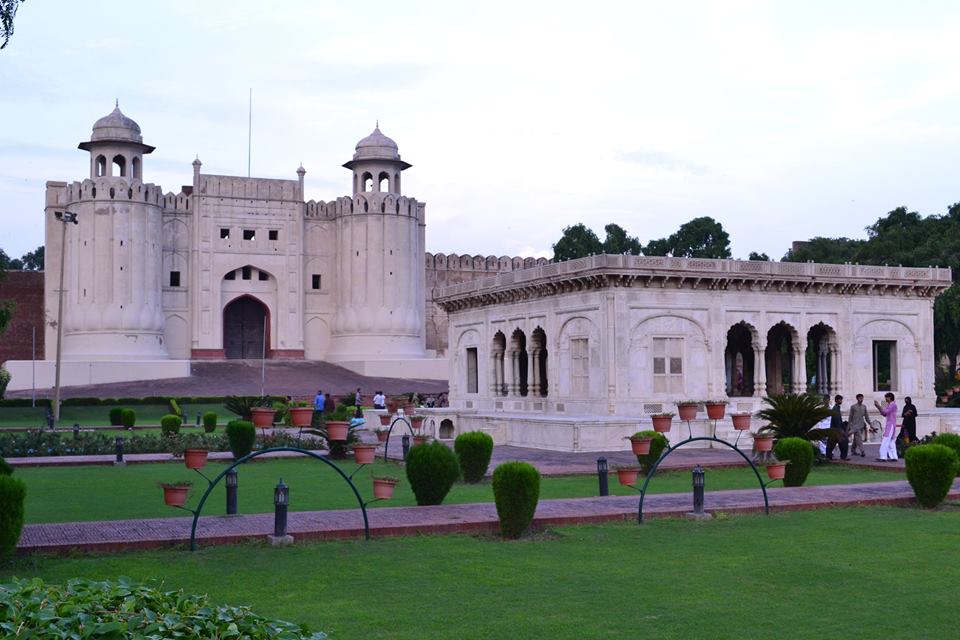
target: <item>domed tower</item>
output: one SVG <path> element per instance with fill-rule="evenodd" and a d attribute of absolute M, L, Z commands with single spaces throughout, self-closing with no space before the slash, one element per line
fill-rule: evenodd
<path fill-rule="evenodd" d="M 332 326 L 330 347 L 327 358 L 333 361 L 421 358 L 425 356 L 424 341 L 425 298 L 424 293 L 424 204 L 401 194 L 401 172 L 412 165 L 401 159 L 396 142 L 381 133 L 378 126 L 371 134 L 357 143 L 353 159 L 342 166 L 353 171 L 353 200 L 337 219 L 337 302 Z"/>
<path fill-rule="evenodd" d="M 168 358 L 163 342 L 161 194 L 159 188 L 142 182 L 142 157 L 155 149 L 143 143 L 140 127 L 117 108 L 95 122 L 90 140 L 78 146 L 90 154 L 90 177 L 81 183 L 48 185 L 46 234 L 48 262 L 46 281 L 48 295 L 58 289 L 59 259 L 65 259 L 64 316 L 62 353 L 64 359 L 103 360 Z M 60 249 L 61 223 L 57 217 L 59 210 L 77 214 L 77 223 L 66 230 L 66 248 Z M 50 310 L 56 318 L 54 305 Z"/>

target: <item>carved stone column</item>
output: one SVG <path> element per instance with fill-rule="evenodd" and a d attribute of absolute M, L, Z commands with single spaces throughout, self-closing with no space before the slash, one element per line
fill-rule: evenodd
<path fill-rule="evenodd" d="M 799 345 L 793 345 L 792 351 L 793 355 L 793 387 L 792 391 L 797 394 L 806 392 L 807 382 L 804 352 Z"/>
<path fill-rule="evenodd" d="M 754 384 L 753 397 L 762 397 L 766 395 L 766 387 L 767 383 L 766 374 L 766 347 L 761 343 L 758 342 L 751 345 L 754 352 Z"/>
<path fill-rule="evenodd" d="M 540 373 L 539 360 L 541 352 L 539 348 L 533 348 L 528 359 L 528 373 L 530 382 L 528 394 L 537 398 L 540 394 Z"/>

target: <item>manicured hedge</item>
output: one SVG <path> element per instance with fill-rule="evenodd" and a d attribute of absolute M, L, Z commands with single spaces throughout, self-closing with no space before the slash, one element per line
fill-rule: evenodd
<path fill-rule="evenodd" d="M 930 444 L 937 444 L 946 446 L 952 449 L 958 455 L 958 459 L 960 459 L 960 435 L 952 433 L 944 433 L 935 436 L 932 440 Z"/>
<path fill-rule="evenodd" d="M 926 508 L 933 508 L 942 502 L 947 495 L 957 474 L 958 458 L 954 450 L 944 445 L 937 444 L 911 446 L 906 452 L 905 457 L 907 478 L 920 505 Z"/>
<path fill-rule="evenodd" d="M 256 430 L 252 422 L 241 420 L 233 420 L 228 423 L 226 427 L 226 434 L 229 444 L 229 448 L 235 459 L 239 459 L 249 454 L 253 449 L 256 439 Z"/>
<path fill-rule="evenodd" d="M 13 556 L 22 531 L 24 520 L 24 505 L 26 493 L 26 484 L 10 475 L 0 475 L 0 561 L 5 560 Z"/>
<path fill-rule="evenodd" d="M 539 500 L 540 475 L 536 468 L 526 462 L 512 461 L 497 466 L 492 475 L 492 487 L 502 535 L 506 538 L 518 538 L 530 526 Z"/>
<path fill-rule="evenodd" d="M 38 639 L 69 638 L 113 639 L 121 638 L 230 638 L 256 640 L 319 640 L 327 636 L 322 633 L 312 633 L 305 627 L 279 620 L 272 620 L 256 615 L 247 607 L 234 607 L 214 604 L 204 595 L 194 595 L 135 583 L 121 577 L 117 582 L 71 579 L 64 585 L 46 584 L 38 578 L 13 581 L 0 586 L 0 627 L 5 631 L 4 635 Z"/>
<path fill-rule="evenodd" d="M 177 415 L 169 414 L 162 417 L 160 421 L 162 434 L 168 437 L 179 433 L 182 423 L 182 419 Z"/>
<path fill-rule="evenodd" d="M 416 498 L 418 505 L 437 505 L 441 503 L 453 485 L 460 476 L 460 467 L 456 454 L 443 443 L 435 441 L 431 443 L 414 446 L 409 450 L 406 465 L 406 474 Z"/>
<path fill-rule="evenodd" d="M 122 426 L 122 419 L 123 407 L 114 407 L 109 410 L 109 424 L 112 426 Z"/>
<path fill-rule="evenodd" d="M 203 426 L 206 433 L 210 433 L 214 432 L 217 426 L 218 416 L 216 412 L 210 411 L 204 413 L 202 417 Z"/>
<path fill-rule="evenodd" d="M 135 410 L 128 408 L 123 408 L 121 414 L 121 425 L 129 429 L 135 426 L 136 420 L 136 414 Z"/>
<path fill-rule="evenodd" d="M 791 487 L 803 486 L 812 468 L 815 457 L 814 448 L 809 440 L 795 437 L 787 437 L 779 440 L 775 446 L 773 452 L 777 459 L 783 461 L 789 461 L 786 467 L 783 482 L 784 486 Z"/>
<path fill-rule="evenodd" d="M 38 430 L 26 432 L 0 432 L 0 456 L 7 457 L 55 456 L 68 455 L 113 455 L 115 451 L 115 437 L 101 432 L 82 431 L 76 439 L 69 433 Z M 182 433 L 173 438 L 150 434 L 132 436 L 124 440 L 125 454 L 150 453 L 175 453 L 187 448 L 205 448 L 211 451 L 230 451 L 229 439 L 225 434 Z M 257 449 L 287 446 L 296 446 L 300 442 L 296 436 L 284 433 L 277 433 L 270 436 L 262 436 L 256 443 Z"/>
<path fill-rule="evenodd" d="M 459 461 L 464 481 L 468 483 L 477 483 L 483 479 L 489 466 L 494 445 L 492 437 L 486 433 L 477 431 L 460 434 L 455 440 L 454 449 Z"/>
<path fill-rule="evenodd" d="M 652 438 L 649 454 L 636 456 L 643 475 L 647 475 L 652 467 L 660 457 L 664 449 L 669 446 L 669 441 L 663 434 L 650 430 L 646 430 L 635 433 L 633 437 L 648 437 Z"/>

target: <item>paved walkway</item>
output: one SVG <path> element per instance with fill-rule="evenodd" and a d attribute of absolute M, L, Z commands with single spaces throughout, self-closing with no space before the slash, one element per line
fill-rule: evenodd
<path fill-rule="evenodd" d="M 179 518 L 31 525 L 25 527 L 18 548 L 21 553 L 61 553 L 77 550 L 102 552 L 164 547 L 186 544 L 189 540 L 192 517 Z M 491 503 L 425 506 L 368 509 L 371 537 L 405 535 L 496 531 L 498 527 L 495 506 Z M 905 481 L 880 483 L 768 489 L 771 512 L 851 505 L 905 504 L 914 502 L 913 492 Z M 540 501 L 535 516 L 534 526 L 560 525 L 636 519 L 638 496 L 611 496 L 590 498 Z M 289 533 L 299 540 L 325 538 L 359 538 L 364 533 L 360 509 L 290 513 Z M 262 539 L 273 531 L 273 513 L 251 515 L 202 517 L 199 522 L 197 540 L 200 548 L 214 544 L 228 544 L 250 539 Z M 758 489 L 708 492 L 705 503 L 708 511 L 733 513 L 762 511 L 762 495 Z M 687 493 L 649 495 L 645 502 L 645 517 L 679 516 L 691 510 L 691 495 Z M 950 495 L 953 499 L 960 497 L 960 481 L 956 481 Z"/>

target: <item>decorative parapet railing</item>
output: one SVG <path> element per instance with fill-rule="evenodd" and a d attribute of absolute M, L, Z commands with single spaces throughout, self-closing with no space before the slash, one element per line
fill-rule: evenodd
<path fill-rule="evenodd" d="M 924 297 L 936 296 L 952 284 L 952 269 L 935 267 L 923 268 L 916 267 L 726 260 L 620 255 L 597 255 L 558 263 L 552 263 L 494 275 L 435 290 L 434 299 L 448 311 L 526 298 L 553 295 L 567 291 L 611 287 L 661 287 L 715 290 L 766 290 L 808 293 L 902 295 Z"/>

